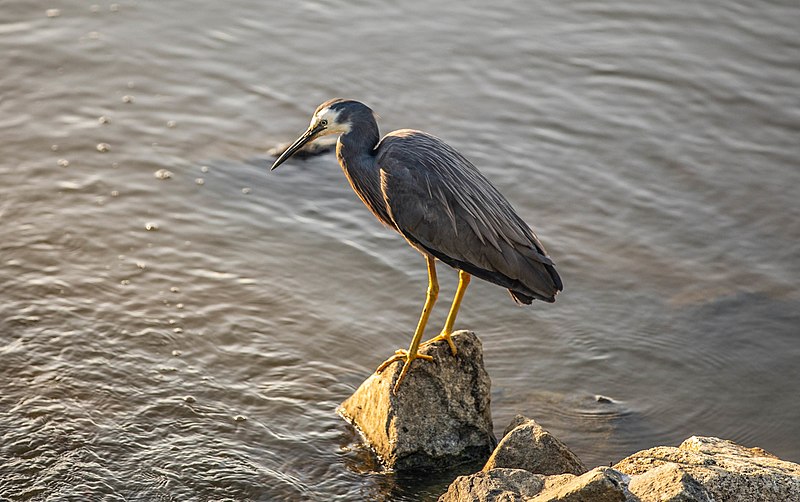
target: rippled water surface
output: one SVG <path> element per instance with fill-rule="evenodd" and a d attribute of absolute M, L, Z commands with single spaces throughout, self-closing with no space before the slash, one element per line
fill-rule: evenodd
<path fill-rule="evenodd" d="M 15 500 L 422 500 L 438 497 L 455 473 L 432 479 L 406 478 L 383 472 L 334 410 L 393 349 L 408 344 L 427 286 L 423 258 L 376 221 L 352 193 L 331 154 L 290 163 L 269 174 L 267 149 L 300 134 L 317 104 L 336 95 L 362 99 L 380 113 L 383 132 L 402 127 L 422 128 L 447 140 L 480 167 L 539 233 L 564 278 L 565 290 L 556 304 L 517 308 L 503 289 L 476 280 L 467 295 L 457 327 L 474 329 L 483 341 L 498 435 L 517 412 L 533 416 L 572 447 L 588 464 L 612 463 L 640 448 L 679 442 L 692 434 L 722 436 L 800 462 L 800 140 L 800 9 L 796 2 L 527 2 L 402 2 L 380 7 L 369 2 L 91 2 L 11 0 L 0 3 L 0 441 L 0 498 Z M 453 293 L 456 273 L 440 266 L 443 299 Z M 446 298 L 431 323 L 443 323 Z"/>

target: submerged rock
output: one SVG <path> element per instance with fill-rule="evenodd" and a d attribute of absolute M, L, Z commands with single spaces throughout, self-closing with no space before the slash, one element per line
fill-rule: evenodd
<path fill-rule="evenodd" d="M 488 471 L 495 468 L 507 467 L 526 470 L 538 474 L 548 475 L 569 473 L 576 475 L 583 474 L 587 469 L 578 457 L 559 440 L 544 429 L 534 421 L 518 414 L 507 429 L 504 436 L 488 460 L 483 470 Z"/>
<path fill-rule="evenodd" d="M 434 361 L 416 360 L 395 395 L 393 387 L 402 367 L 400 362 L 393 363 L 380 374 L 372 374 L 339 409 L 339 413 L 356 426 L 387 468 L 398 470 L 445 470 L 459 464 L 486 460 L 495 444 L 490 408 L 490 379 L 484 367 L 481 342 L 473 332 L 459 331 L 452 336 L 459 353 L 453 356 L 446 342 L 439 342 L 423 347 L 419 352 L 432 356 Z"/>

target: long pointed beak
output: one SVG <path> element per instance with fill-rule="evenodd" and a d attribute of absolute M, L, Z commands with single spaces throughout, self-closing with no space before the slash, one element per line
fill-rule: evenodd
<path fill-rule="evenodd" d="M 314 140 L 317 136 L 324 128 L 322 125 L 317 125 L 309 128 L 277 158 L 271 167 L 271 171 L 275 169 L 299 150 L 306 144 Z"/>

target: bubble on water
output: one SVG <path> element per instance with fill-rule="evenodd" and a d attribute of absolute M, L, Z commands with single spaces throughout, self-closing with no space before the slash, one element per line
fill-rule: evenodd
<path fill-rule="evenodd" d="M 234 418 L 234 421 L 238 422 L 242 422 L 247 420 L 248 419 L 244 416 L 240 415 L 236 415 Z"/>
<path fill-rule="evenodd" d="M 166 122 L 167 127 L 170 128 L 175 128 L 177 124 L 176 121 L 172 120 L 170 120 Z"/>
<path fill-rule="evenodd" d="M 170 292 L 175 293 L 176 293 L 180 292 L 180 288 L 176 286 L 172 286 L 171 288 L 170 286 Z"/>
<path fill-rule="evenodd" d="M 58 151 L 59 147 L 57 144 L 53 144 L 52 146 L 51 144 L 50 150 L 54 152 Z"/>
<path fill-rule="evenodd" d="M 137 268 L 141 269 L 145 269 L 146 268 L 146 264 L 143 262 L 139 262 L 141 261 L 137 262 L 136 263 Z"/>
<path fill-rule="evenodd" d="M 162 169 L 157 170 L 154 174 L 155 177 L 161 180 L 164 180 L 172 178 L 173 174 L 171 171 L 162 168 Z"/>
<path fill-rule="evenodd" d="M 153 222 L 147 222 L 145 225 L 145 229 L 148 231 L 155 231 L 159 230 L 159 227 L 157 223 Z"/>
<path fill-rule="evenodd" d="M 186 396 L 182 399 L 187 403 L 195 403 L 196 401 L 196 399 L 192 396 Z"/>
<path fill-rule="evenodd" d="M 112 197 L 116 197 L 119 196 L 119 191 L 117 190 L 112 190 L 110 194 Z"/>
<path fill-rule="evenodd" d="M 68 160 L 62 158 L 57 161 L 58 166 L 61 167 L 68 167 L 70 164 Z"/>
<path fill-rule="evenodd" d="M 203 167 L 202 165 L 200 169 L 202 173 L 208 173 L 209 171 L 209 167 L 204 165 Z"/>
<path fill-rule="evenodd" d="M 102 153 L 108 152 L 110 148 L 110 145 L 106 143 L 99 143 L 96 147 L 97 150 Z"/>
<path fill-rule="evenodd" d="M 134 96 L 130 95 L 125 95 L 122 97 L 122 101 L 125 103 L 133 103 L 135 99 Z"/>
<path fill-rule="evenodd" d="M 184 304 L 182 303 L 177 303 L 176 306 L 177 309 L 182 309 L 184 308 Z"/>
<path fill-rule="evenodd" d="M 250 194 L 251 192 L 251 188 L 247 187 L 243 187 L 245 188 L 242 188 L 242 193 L 245 194 Z"/>
<path fill-rule="evenodd" d="M 177 327 L 173 329 L 173 332 L 177 334 L 183 333 L 183 329 L 179 327 Z"/>
<path fill-rule="evenodd" d="M 130 285 L 130 280 L 128 279 L 124 279 L 120 281 L 120 284 L 125 286 Z"/>
<path fill-rule="evenodd" d="M 173 350 L 172 352 L 172 356 L 177 357 L 181 356 L 182 354 L 183 353 L 179 350 Z"/>
<path fill-rule="evenodd" d="M 204 185 L 205 182 L 203 178 L 196 178 L 195 181 L 196 184 L 199 185 Z"/>
<path fill-rule="evenodd" d="M 105 115 L 98 117 L 98 122 L 101 124 L 106 124 L 110 123 L 110 119 L 106 116 Z"/>
<path fill-rule="evenodd" d="M 46 10 L 46 14 L 48 18 L 54 18 L 59 17 L 61 13 L 59 9 L 58 9 L 52 8 L 54 9 L 48 9 Z"/>

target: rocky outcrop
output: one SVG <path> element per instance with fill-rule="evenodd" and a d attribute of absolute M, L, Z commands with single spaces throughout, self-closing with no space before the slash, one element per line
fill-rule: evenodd
<path fill-rule="evenodd" d="M 453 356 L 446 342 L 438 342 L 421 348 L 420 353 L 432 356 L 434 361 L 417 360 L 395 394 L 392 389 L 403 365 L 398 361 L 379 374 L 372 374 L 339 409 L 339 413 L 359 430 L 386 467 L 399 471 L 422 470 L 445 470 L 462 463 L 486 461 L 496 444 L 490 410 L 490 380 L 484 368 L 482 346 L 473 332 L 459 331 L 452 336 L 459 353 Z"/>
<path fill-rule="evenodd" d="M 560 474 L 546 475 L 518 467 L 543 464 L 539 460 L 532 462 L 524 457 L 523 447 L 525 440 L 514 446 L 514 458 L 520 459 L 519 464 L 497 467 L 497 461 L 475 474 L 456 478 L 439 502 L 474 501 L 576 502 L 581 501 L 604 502 L 681 502 L 750 501 L 771 502 L 800 501 L 800 465 L 782 460 L 758 448 L 746 448 L 730 441 L 707 437 L 690 437 L 678 447 L 659 447 L 641 451 L 628 457 L 612 467 L 598 467 L 578 476 L 574 474 Z M 528 420 L 518 416 L 491 457 L 495 459 L 499 449 L 506 448 L 513 433 Z M 564 451 L 559 446 L 551 451 L 563 463 Z M 531 450 L 531 455 L 537 459 L 542 453 L 537 444 Z"/>
<path fill-rule="evenodd" d="M 474 475 L 457 477 L 439 502 L 477 501 L 532 502 L 773 502 L 800 501 L 800 465 L 782 460 L 758 448 L 749 448 L 721 439 L 709 437 L 691 437 L 677 447 L 657 447 L 635 453 L 611 467 L 598 467 L 587 472 L 583 462 L 560 441 L 532 420 L 519 415 L 511 422 L 496 450 L 490 410 L 490 381 L 483 365 L 482 346 L 473 332 L 458 332 L 452 337 L 458 348 L 458 355 L 454 357 L 445 341 L 423 347 L 421 353 L 433 356 L 433 361 L 417 361 L 395 394 L 392 390 L 403 364 L 393 363 L 383 373 L 371 375 L 339 409 L 340 414 L 355 425 L 386 467 L 397 471 L 448 470 L 459 464 L 486 460 L 485 467 Z"/>

